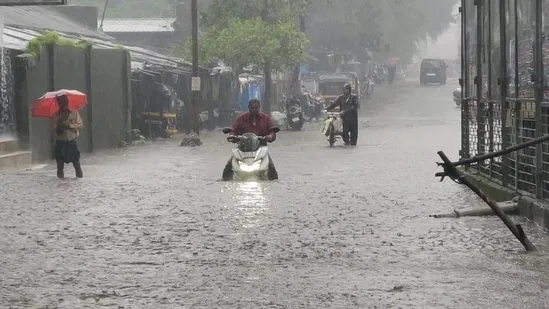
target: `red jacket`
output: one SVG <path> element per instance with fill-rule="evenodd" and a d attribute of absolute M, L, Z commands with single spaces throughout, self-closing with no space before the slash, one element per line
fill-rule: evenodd
<path fill-rule="evenodd" d="M 266 113 L 260 112 L 258 117 L 256 123 L 254 124 L 248 112 L 244 112 L 235 121 L 232 127 L 231 134 L 234 135 L 241 135 L 245 133 L 253 133 L 259 136 L 265 136 L 269 142 L 273 142 L 276 138 L 276 134 L 272 130 L 274 125 L 270 117 Z"/>

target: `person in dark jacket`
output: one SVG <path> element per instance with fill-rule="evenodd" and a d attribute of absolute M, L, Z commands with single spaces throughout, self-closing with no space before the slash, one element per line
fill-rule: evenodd
<path fill-rule="evenodd" d="M 349 145 L 356 146 L 358 137 L 358 104 L 359 104 L 357 95 L 351 94 L 351 84 L 345 83 L 343 91 L 344 93 L 338 97 L 334 103 L 327 107 L 327 111 L 339 106 L 341 115 L 343 122 L 343 130 L 342 137 L 345 145 Z"/>

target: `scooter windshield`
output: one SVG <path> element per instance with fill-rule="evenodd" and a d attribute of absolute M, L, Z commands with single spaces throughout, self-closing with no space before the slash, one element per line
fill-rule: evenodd
<path fill-rule="evenodd" d="M 239 144 L 239 150 L 243 152 L 254 152 L 256 151 L 261 147 L 259 139 L 255 134 L 251 133 L 247 133 L 242 136 L 242 137 Z"/>

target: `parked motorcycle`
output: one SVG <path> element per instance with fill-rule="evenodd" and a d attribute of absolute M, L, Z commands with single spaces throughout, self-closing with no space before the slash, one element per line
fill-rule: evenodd
<path fill-rule="evenodd" d="M 461 105 L 461 100 L 462 92 L 461 87 L 456 87 L 458 88 L 455 88 L 452 94 L 453 94 L 453 100 L 457 107 Z"/>
<path fill-rule="evenodd" d="M 307 104 L 306 114 L 309 118 L 309 122 L 310 120 L 311 122 L 314 117 L 317 121 L 322 115 L 323 106 L 322 99 L 319 97 L 314 97 L 310 99 L 309 100 Z"/>
<path fill-rule="evenodd" d="M 252 133 L 246 133 L 239 136 L 235 136 L 230 142 L 236 143 L 239 145 L 232 150 L 232 160 L 233 180 L 246 180 L 250 179 L 271 180 L 275 179 L 276 171 L 271 165 L 266 138 Z M 227 134 L 231 133 L 231 128 L 224 128 L 222 133 Z M 278 133 L 280 129 L 276 127 L 272 129 L 274 133 Z"/>
<path fill-rule="evenodd" d="M 369 73 L 365 75 L 364 82 L 364 86 L 362 95 L 367 98 L 369 98 L 373 95 L 375 86 L 376 84 L 373 79 L 373 78 L 370 73 Z"/>
<path fill-rule="evenodd" d="M 290 99 L 286 102 L 285 107 L 285 113 L 287 117 L 287 122 L 289 127 L 294 130 L 301 130 L 305 121 L 302 109 L 299 101 Z"/>
<path fill-rule="evenodd" d="M 371 73 L 374 81 L 377 84 L 381 84 L 387 80 L 388 76 L 388 75 L 387 71 L 385 67 L 379 65 L 375 65 Z"/>

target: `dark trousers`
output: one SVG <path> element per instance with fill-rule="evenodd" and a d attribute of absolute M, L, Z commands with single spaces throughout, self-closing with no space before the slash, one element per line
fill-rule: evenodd
<path fill-rule="evenodd" d="M 66 141 L 60 140 L 56 140 L 55 145 L 55 157 L 57 164 L 57 178 L 64 178 L 64 167 L 65 163 L 72 163 L 75 169 L 77 179 L 78 178 L 82 178 L 83 174 L 82 169 L 80 163 L 80 152 L 78 146 L 77 140 Z"/>
<path fill-rule="evenodd" d="M 64 178 L 64 166 L 65 162 L 62 160 L 57 160 L 57 177 L 60 178 Z M 83 173 L 80 162 L 78 161 L 72 163 L 75 170 L 76 176 L 77 178 L 81 178 L 83 177 Z"/>
<path fill-rule="evenodd" d="M 357 144 L 358 134 L 358 117 L 355 118 L 357 119 L 345 119 L 343 123 L 343 131 L 342 136 L 344 143 L 348 145 L 349 144 L 354 146 Z"/>
<path fill-rule="evenodd" d="M 396 68 L 392 67 L 388 67 L 390 68 L 387 68 L 388 74 L 388 83 L 391 84 L 393 83 L 395 76 L 396 72 Z"/>

